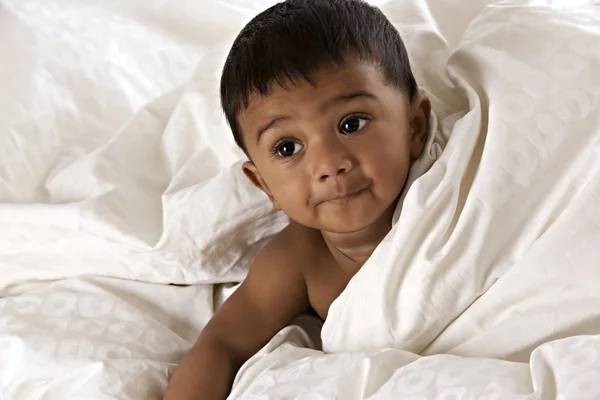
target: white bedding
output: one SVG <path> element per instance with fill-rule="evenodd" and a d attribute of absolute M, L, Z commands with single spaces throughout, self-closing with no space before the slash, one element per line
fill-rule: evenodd
<path fill-rule="evenodd" d="M 236 162 L 240 157 L 218 107 L 218 75 L 230 42 L 246 21 L 272 1 L 214 0 L 195 1 L 5 0 L 0 3 L 0 399 L 159 399 L 173 368 L 230 289 L 228 284 L 240 281 L 257 250 L 287 222 L 244 179 Z M 509 2 L 490 7 L 494 0 L 392 0 L 382 8 L 400 30 L 408 46 L 417 78 L 431 98 L 437 115 L 436 140 L 447 144 L 443 154 L 433 145 L 427 155 L 438 160 L 428 172 L 418 178 L 407 193 L 391 234 L 332 306 L 321 336 L 327 355 L 318 349 L 320 324 L 308 317 L 285 329 L 243 367 L 237 377 L 231 399 L 600 399 L 600 134 L 600 8 L 593 2 L 553 1 Z"/>

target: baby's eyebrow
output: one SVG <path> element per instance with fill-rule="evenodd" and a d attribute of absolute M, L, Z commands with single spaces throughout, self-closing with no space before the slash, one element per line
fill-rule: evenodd
<path fill-rule="evenodd" d="M 359 90 L 353 92 L 340 94 L 329 99 L 323 103 L 322 107 L 323 111 L 337 104 L 342 103 L 348 102 L 358 98 L 366 98 L 372 100 L 378 100 L 377 96 L 369 92 L 363 90 Z"/>
<path fill-rule="evenodd" d="M 268 130 L 272 128 L 279 122 L 290 119 L 290 117 L 285 115 L 281 115 L 283 116 L 277 116 L 270 119 L 264 124 L 259 128 L 257 135 L 256 143 L 258 143 L 262 135 Z"/>

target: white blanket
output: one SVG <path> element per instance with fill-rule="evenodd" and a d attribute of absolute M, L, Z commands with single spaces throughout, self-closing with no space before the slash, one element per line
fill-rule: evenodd
<path fill-rule="evenodd" d="M 240 157 L 218 107 L 218 74 L 231 41 L 246 21 L 271 1 L 209 0 L 204 2 L 32 0 L 5 0 L 0 8 L 0 400 L 59 399 L 159 399 L 172 370 L 229 290 L 221 283 L 238 282 L 261 246 L 287 223 L 284 216 L 274 213 L 265 198 L 247 183 L 234 162 Z M 596 399 L 600 397 L 600 336 L 600 332 L 598 286 L 600 282 L 600 10 L 588 1 L 577 2 L 581 9 L 562 8 L 569 1 L 532 1 L 486 7 L 496 1 L 393 0 L 382 7 L 404 36 L 418 79 L 432 99 L 437 118 L 435 141 L 448 144 L 441 156 L 433 144 L 422 164 L 439 158 L 424 176 L 413 170 L 414 182 L 397 213 L 394 229 L 333 305 L 321 334 L 326 354 L 318 350 L 320 323 L 306 318 L 283 330 L 239 371 L 231 398 L 378 399 Z"/>

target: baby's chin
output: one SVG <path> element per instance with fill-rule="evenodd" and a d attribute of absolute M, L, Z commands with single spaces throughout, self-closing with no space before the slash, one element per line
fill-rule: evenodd
<path fill-rule="evenodd" d="M 382 212 L 376 212 L 376 210 L 366 210 L 363 212 L 344 216 L 332 215 L 320 219 L 318 226 L 318 230 L 339 234 L 351 234 L 363 231 L 373 225 L 381 216 Z"/>
<path fill-rule="evenodd" d="M 339 234 L 350 234 L 362 231 L 371 225 L 376 219 L 370 218 L 351 219 L 345 218 L 337 218 L 334 216 L 328 216 L 325 218 L 304 218 L 297 216 L 296 217 L 288 215 L 291 220 L 306 227 L 324 232 Z"/>
<path fill-rule="evenodd" d="M 316 228 L 322 231 L 340 234 L 351 234 L 367 230 L 372 227 L 376 231 L 380 232 L 383 227 L 387 227 L 391 228 L 392 217 L 397 203 L 397 197 L 394 201 L 382 204 L 379 202 L 373 202 L 355 208 L 323 210 L 318 215 Z"/>

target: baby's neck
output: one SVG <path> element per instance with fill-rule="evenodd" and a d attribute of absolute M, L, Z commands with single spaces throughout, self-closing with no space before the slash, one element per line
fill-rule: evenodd
<path fill-rule="evenodd" d="M 353 275 L 357 272 L 368 259 L 379 244 L 390 231 L 392 223 L 392 219 L 396 204 L 394 203 L 381 216 L 379 219 L 372 224 L 358 231 L 346 234 L 333 233 L 329 232 L 321 231 L 324 240 L 333 256 L 342 268 Z"/>

